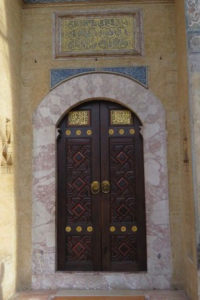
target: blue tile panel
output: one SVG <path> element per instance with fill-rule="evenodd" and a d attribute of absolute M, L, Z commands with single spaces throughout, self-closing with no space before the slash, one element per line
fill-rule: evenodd
<path fill-rule="evenodd" d="M 200 31 L 189 31 L 188 34 L 188 45 L 189 53 L 191 54 L 200 53 Z"/>
<path fill-rule="evenodd" d="M 196 54 L 200 55 L 200 0 L 185 0 L 186 15 L 187 27 L 187 34 L 188 46 L 189 54 L 194 54 L 197 56 Z"/>
<path fill-rule="evenodd" d="M 104 71 L 118 73 L 128 76 L 136 80 L 141 83 L 146 87 L 147 87 L 147 67 L 145 66 L 139 66 L 135 67 L 125 67 L 107 68 L 102 68 L 99 70 Z"/>
<path fill-rule="evenodd" d="M 51 72 L 51 88 L 55 87 L 58 84 L 67 79 L 76 75 L 92 72 L 98 71 L 103 72 L 107 72 L 116 73 L 128 76 L 133 79 L 138 81 L 140 83 L 146 87 L 148 87 L 147 71 L 147 67 L 145 66 L 136 66 L 132 67 L 119 67 L 111 68 L 113 67 L 107 68 L 102 68 L 98 69 L 92 68 L 69 69 L 52 69 Z"/>
<path fill-rule="evenodd" d="M 81 74 L 88 72 L 94 72 L 95 70 L 95 68 L 82 68 L 80 69 L 52 69 L 51 72 L 51 88 L 58 84 L 64 80 L 71 77 L 76 75 Z"/>

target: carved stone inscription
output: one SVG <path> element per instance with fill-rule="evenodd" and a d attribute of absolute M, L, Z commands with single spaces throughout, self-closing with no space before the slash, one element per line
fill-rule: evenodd
<path fill-rule="evenodd" d="M 101 18 L 69 20 L 63 19 L 62 24 L 62 52 L 69 52 L 73 51 L 77 52 L 81 52 L 86 50 L 97 51 L 108 50 L 106 51 L 115 50 L 129 50 L 134 49 L 134 21 L 133 17 L 114 17 L 112 18 L 107 18 L 103 19 Z"/>
<path fill-rule="evenodd" d="M 142 49 L 141 20 L 139 11 L 135 11 L 131 13 L 126 12 L 122 14 L 114 13 L 105 14 L 100 15 L 96 13 L 83 15 L 71 15 L 55 14 L 55 58 L 61 58 L 77 56 L 87 57 L 88 56 L 101 56 L 105 55 L 114 56 L 118 56 L 122 54 L 137 55 L 141 55 Z"/>

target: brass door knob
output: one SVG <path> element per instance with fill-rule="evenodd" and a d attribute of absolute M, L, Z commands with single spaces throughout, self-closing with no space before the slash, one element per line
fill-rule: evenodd
<path fill-rule="evenodd" d="M 103 181 L 101 186 L 102 192 L 106 194 L 110 192 L 110 182 L 106 180 L 104 181 Z"/>
<path fill-rule="evenodd" d="M 91 190 L 92 194 L 98 194 L 100 190 L 100 183 L 97 181 L 93 181 L 91 184 Z"/>

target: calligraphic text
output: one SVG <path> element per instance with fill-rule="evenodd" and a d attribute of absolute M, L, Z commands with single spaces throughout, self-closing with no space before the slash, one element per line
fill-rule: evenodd
<path fill-rule="evenodd" d="M 118 16 L 112 17 L 106 16 L 108 17 L 78 18 L 78 17 L 73 19 L 67 18 L 62 18 L 61 33 L 61 51 L 66 53 L 71 52 L 76 53 L 93 51 L 92 52 L 112 51 L 133 50 L 135 45 L 134 44 L 135 39 L 134 34 L 135 19 L 131 16 Z"/>

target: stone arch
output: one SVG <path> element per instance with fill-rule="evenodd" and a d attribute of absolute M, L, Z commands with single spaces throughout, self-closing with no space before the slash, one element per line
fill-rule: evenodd
<path fill-rule="evenodd" d="M 171 257 L 169 223 L 169 212 L 167 174 L 167 164 L 165 118 L 165 112 L 161 103 L 151 92 L 129 78 L 118 75 L 103 73 L 92 73 L 72 78 L 53 89 L 38 106 L 33 118 L 34 135 L 33 150 L 33 229 L 32 248 L 33 252 L 32 285 L 34 289 L 59 288 L 76 289 L 136 289 L 169 288 L 171 280 Z M 132 110 L 140 119 L 143 125 L 141 131 L 144 142 L 144 157 L 147 231 L 147 260 L 148 268 L 147 272 L 137 273 L 104 273 L 56 272 L 55 260 L 55 214 L 56 192 L 56 125 L 65 113 L 82 102 L 95 99 L 110 100 L 123 105 Z"/>

